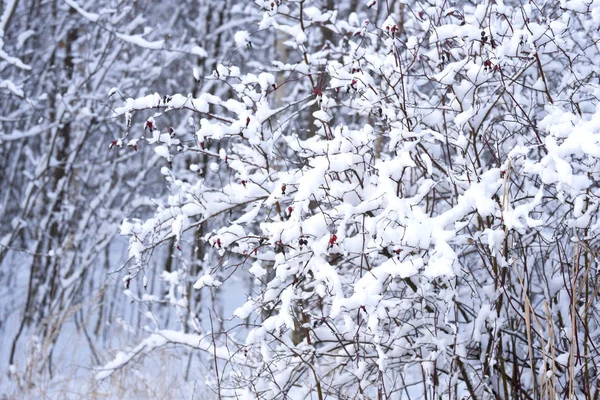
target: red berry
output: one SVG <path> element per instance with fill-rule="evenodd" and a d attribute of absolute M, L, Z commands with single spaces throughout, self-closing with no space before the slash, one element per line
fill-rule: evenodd
<path fill-rule="evenodd" d="M 337 235 L 335 234 L 333 234 L 330 238 L 329 242 L 330 246 L 332 246 L 336 243 L 337 239 Z"/>

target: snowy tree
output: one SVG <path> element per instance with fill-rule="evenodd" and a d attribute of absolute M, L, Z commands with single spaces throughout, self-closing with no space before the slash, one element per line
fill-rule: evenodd
<path fill-rule="evenodd" d="M 111 100 L 141 95 L 150 88 L 166 93 L 185 86 L 189 91 L 203 89 L 189 72 L 194 67 L 203 75 L 212 70 L 216 59 L 224 58 L 229 48 L 218 43 L 221 37 L 233 37 L 235 30 L 222 27 L 229 22 L 230 12 L 223 1 L 179 2 L 176 8 L 164 2 L 20 1 L 0 2 L 0 183 L 0 309 L 0 392 L 19 397 L 18 389 L 42 391 L 46 382 L 65 373 L 67 367 L 102 364 L 110 355 L 106 349 L 127 343 L 125 338 L 145 319 L 134 312 L 128 314 L 129 300 L 122 292 L 117 268 L 126 258 L 126 241 L 118 237 L 119 226 L 126 215 L 150 215 L 154 207 L 153 193 L 160 190 L 160 172 L 153 168 L 160 158 L 152 149 L 134 141 L 111 143 L 105 140 L 129 128 L 115 125 L 109 114 Z M 150 288 L 162 286 L 159 274 L 151 274 L 148 283 Z M 76 343 L 84 347 L 73 351 L 75 331 L 82 339 Z M 159 268 L 165 269 L 169 259 L 166 251 Z M 213 31 L 210 26 L 221 26 L 220 31 Z"/>

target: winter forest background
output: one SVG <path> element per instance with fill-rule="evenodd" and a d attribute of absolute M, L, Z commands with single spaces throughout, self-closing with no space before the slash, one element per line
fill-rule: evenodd
<path fill-rule="evenodd" d="M 600 201 L 600 0 L 221 0 L 171 1 L 5 0 L 0 5 L 0 398 L 292 399 L 598 399 L 600 395 L 599 209 Z"/>

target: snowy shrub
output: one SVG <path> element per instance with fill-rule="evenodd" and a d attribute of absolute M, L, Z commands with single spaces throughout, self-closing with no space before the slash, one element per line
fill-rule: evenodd
<path fill-rule="evenodd" d="M 166 181 L 165 191 L 155 196 L 156 211 L 150 219 L 133 215 L 123 222 L 121 233 L 129 237 L 129 262 L 124 266 L 126 287 L 150 273 L 154 252 L 166 243 L 177 266 L 164 274 L 171 287 L 165 297 L 179 317 L 180 331 L 154 328 L 150 337 L 134 349 L 125 351 L 97 373 L 100 380 L 139 355 L 169 343 L 185 344 L 214 358 L 214 375 L 207 383 L 219 397 L 262 398 L 592 398 L 598 395 L 599 329 L 597 247 L 600 166 L 599 47 L 600 2 L 592 1 L 483 2 L 478 5 L 457 1 L 256 1 L 250 14 L 261 17 L 239 26 L 240 32 L 230 38 L 231 54 L 207 76 L 194 75 L 211 90 L 189 94 L 150 94 L 115 104 L 114 115 L 126 124 L 128 134 L 114 143 L 151 146 L 162 159 L 158 166 Z M 230 314 L 206 317 L 198 291 L 229 291 L 236 279 L 251 280 L 247 301 Z M 231 329 L 215 329 L 212 320 L 235 319 Z M 184 122 L 176 129 L 168 124 L 174 114 Z"/>

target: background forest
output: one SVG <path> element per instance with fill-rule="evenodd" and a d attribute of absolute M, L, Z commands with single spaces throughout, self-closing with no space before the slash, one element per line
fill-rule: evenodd
<path fill-rule="evenodd" d="M 600 192 L 600 0 L 344 0 L 214 0 L 178 1 L 3 0 L 0 11 L 0 398 L 473 399 L 599 399 L 600 283 L 598 248 Z"/>

